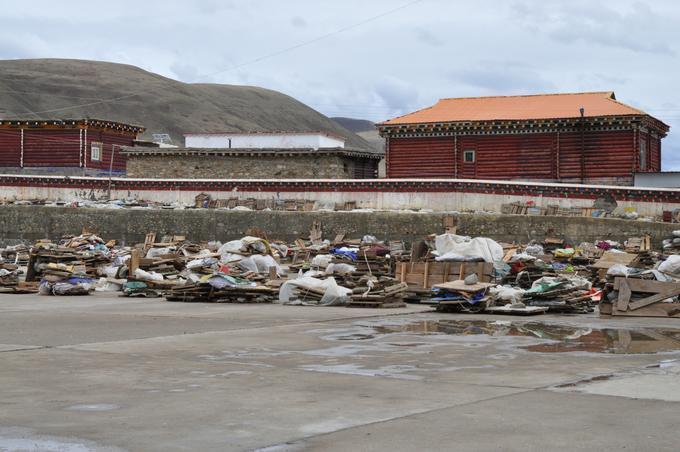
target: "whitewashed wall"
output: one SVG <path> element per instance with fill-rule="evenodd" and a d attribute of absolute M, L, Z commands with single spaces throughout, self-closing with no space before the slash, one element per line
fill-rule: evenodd
<path fill-rule="evenodd" d="M 594 201 L 587 199 L 570 199 L 541 196 L 523 196 L 452 192 L 454 193 L 430 192 L 411 193 L 389 192 L 286 192 L 242 191 L 237 189 L 229 191 L 207 191 L 213 198 L 227 199 L 232 197 L 262 199 L 301 199 L 318 201 L 318 207 L 328 206 L 349 201 L 355 201 L 358 208 L 389 210 L 425 209 L 436 211 L 488 211 L 500 213 L 502 204 L 518 201 L 522 203 L 533 201 L 537 207 L 546 207 L 550 204 L 557 204 L 564 208 L 573 207 L 591 207 Z M 38 187 L 10 187 L 0 186 L 0 199 L 17 200 L 31 200 L 40 199 L 69 202 L 79 199 L 106 199 L 107 194 L 105 190 L 78 190 L 62 188 Z M 135 199 L 167 203 L 178 203 L 184 205 L 193 205 L 195 196 L 202 192 L 196 191 L 148 190 L 113 190 L 111 194 L 113 199 Z M 642 216 L 660 215 L 666 210 L 680 209 L 680 203 L 631 202 L 619 201 L 619 206 L 633 208 Z"/>
<path fill-rule="evenodd" d="M 186 147 L 197 148 L 220 148 L 269 149 L 299 149 L 344 148 L 344 139 L 332 137 L 322 134 L 237 134 L 226 133 L 222 134 L 189 134 L 185 135 L 185 143 Z M 228 144 L 231 139 L 231 146 Z"/>

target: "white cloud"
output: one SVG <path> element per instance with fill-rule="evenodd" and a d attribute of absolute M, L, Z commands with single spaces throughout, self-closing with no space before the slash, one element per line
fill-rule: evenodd
<path fill-rule="evenodd" d="M 380 120 L 432 104 L 439 98 L 522 92 L 616 90 L 619 99 L 645 109 L 674 127 L 664 143 L 664 167 L 680 169 L 680 106 L 680 96 L 676 88 L 680 64 L 677 56 L 680 33 L 680 4 L 671 0 L 642 3 L 631 0 L 572 1 L 534 0 L 469 2 L 458 0 L 426 0 L 395 13 L 317 41 L 316 38 L 392 9 L 409 0 L 350 0 L 335 2 L 260 0 L 256 2 L 205 0 L 187 2 L 179 0 L 119 1 L 102 4 L 76 0 L 67 4 L 44 0 L 35 0 L 29 9 L 17 2 L 7 2 L 0 18 L 0 58 L 51 57 L 109 60 L 130 64 L 187 82 L 215 82 L 259 85 L 289 94 L 327 114 Z"/>

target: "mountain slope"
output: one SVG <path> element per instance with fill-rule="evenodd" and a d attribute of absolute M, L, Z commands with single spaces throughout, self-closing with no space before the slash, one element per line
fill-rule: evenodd
<path fill-rule="evenodd" d="M 363 132 L 372 131 L 376 130 L 375 124 L 369 120 L 359 119 L 344 117 L 331 117 L 332 121 L 333 120 L 345 128 L 355 133 Z"/>
<path fill-rule="evenodd" d="M 133 66 L 114 63 L 63 59 L 34 59 L 30 60 L 0 60 L 0 117 L 25 119 L 38 118 L 56 119 L 65 118 L 97 118 L 142 125 L 147 129 L 142 138 L 149 139 L 153 133 L 169 133 L 175 144 L 183 145 L 183 132 L 216 131 L 321 131 L 334 133 L 347 138 L 346 147 L 365 150 L 374 150 L 368 142 L 325 116 L 291 97 L 276 91 L 257 87 L 211 84 L 189 84 L 169 79 Z"/>

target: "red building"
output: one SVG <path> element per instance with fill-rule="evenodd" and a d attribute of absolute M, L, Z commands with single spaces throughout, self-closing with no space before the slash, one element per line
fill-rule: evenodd
<path fill-rule="evenodd" d="M 634 173 L 661 171 L 661 139 L 667 135 L 670 127 L 642 111 L 617 101 L 613 92 L 466 98 L 443 99 L 433 106 L 378 124 L 380 133 L 386 140 L 387 178 L 424 178 L 501 179 L 632 185 Z"/>
<path fill-rule="evenodd" d="M 113 171 L 124 172 L 126 167 L 126 156 L 119 151 L 122 146 L 132 146 L 137 138 L 145 129 L 141 127 L 116 122 L 93 119 L 67 120 L 0 120 L 0 172 L 10 172 L 14 169 L 52 170 L 57 172 L 67 169 L 75 169 L 77 173 L 87 174 L 108 171 L 111 165 L 113 152 Z"/>

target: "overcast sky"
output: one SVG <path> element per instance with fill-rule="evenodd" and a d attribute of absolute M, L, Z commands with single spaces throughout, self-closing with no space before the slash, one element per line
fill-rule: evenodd
<path fill-rule="evenodd" d="M 401 0 L 354 0 L 332 1 L 296 0 L 188 1 L 184 0 L 87 2 L 5 1 L 0 15 L 0 58 L 82 58 L 127 63 L 186 82 L 211 82 L 255 85 L 282 91 L 328 115 L 382 120 L 430 105 L 439 98 L 501 94 L 614 90 L 618 99 L 642 109 L 673 127 L 664 144 L 664 170 L 680 169 L 680 61 L 680 1 L 664 0 L 645 2 L 621 0 L 583 1 L 511 0 L 507 1 Z"/>

